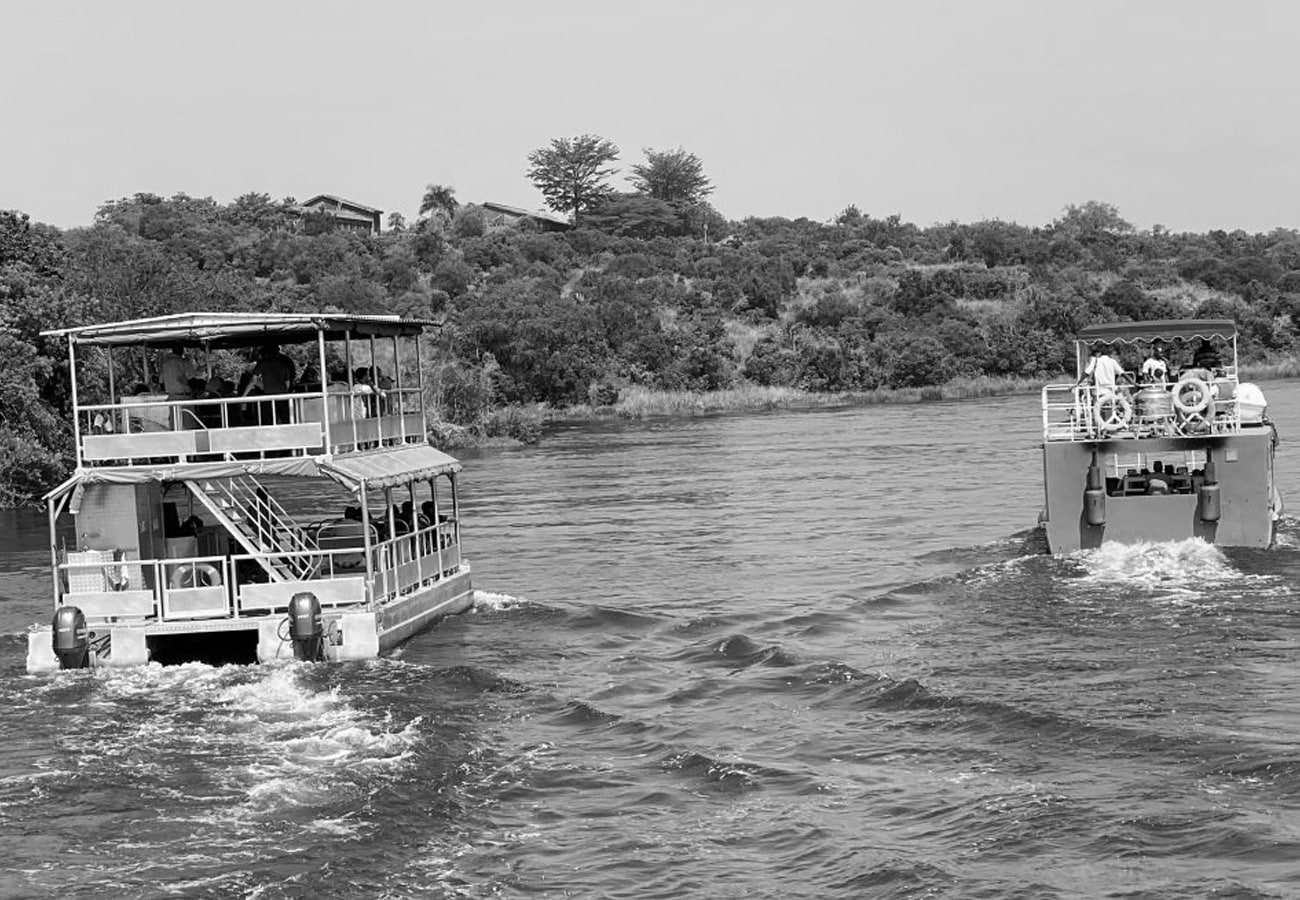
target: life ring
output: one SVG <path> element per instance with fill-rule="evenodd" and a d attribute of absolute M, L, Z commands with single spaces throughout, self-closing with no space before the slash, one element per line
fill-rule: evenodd
<path fill-rule="evenodd" d="M 169 586 L 174 589 L 217 586 L 222 585 L 222 579 L 220 571 L 209 564 L 187 564 L 178 567 L 173 573 Z"/>
<path fill-rule="evenodd" d="M 1194 435 L 1205 434 L 1211 430 L 1211 425 L 1203 413 L 1196 412 L 1192 412 L 1185 415 L 1179 424 L 1180 432 L 1186 435 Z"/>
<path fill-rule="evenodd" d="M 1121 394 L 1106 393 L 1098 397 L 1095 406 L 1095 419 L 1099 428 L 1103 431 L 1117 431 L 1125 428 L 1130 424 L 1132 413 L 1132 406 L 1126 397 Z"/>
<path fill-rule="evenodd" d="M 1198 378 L 1184 378 L 1178 382 L 1173 391 L 1173 403 L 1176 409 L 1185 416 L 1203 413 L 1209 406 L 1212 396 L 1210 387 L 1206 382 Z M 1184 399 L 1185 394 L 1190 395 L 1190 399 Z"/>

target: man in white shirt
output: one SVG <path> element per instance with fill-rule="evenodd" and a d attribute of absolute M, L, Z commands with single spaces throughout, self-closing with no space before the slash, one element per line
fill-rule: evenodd
<path fill-rule="evenodd" d="M 1102 344 L 1098 343 L 1093 345 L 1090 359 L 1084 371 L 1084 378 L 1089 379 L 1096 388 L 1099 396 L 1115 393 L 1119 376 L 1123 375 L 1125 371 L 1118 361 L 1113 358 Z"/>

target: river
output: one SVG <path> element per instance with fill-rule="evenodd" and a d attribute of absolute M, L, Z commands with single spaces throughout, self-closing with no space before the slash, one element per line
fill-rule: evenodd
<path fill-rule="evenodd" d="M 1196 542 L 1105 549 L 1052 559 L 1034 527 L 1042 501 L 1038 398 L 1032 396 L 945 403 L 799 411 L 560 427 L 536 447 L 465 455 L 465 548 L 474 565 L 475 606 L 372 664 L 210 668 L 198 666 L 26 676 L 23 657 L 27 625 L 50 615 L 43 513 L 0 513 L 0 831 L 0 897 L 1097 897 L 1300 896 L 1300 520 L 1284 519 L 1274 550 L 1225 552 Z M 1300 391 L 1282 382 L 1264 385 L 1281 432 L 1279 488 L 1300 510 Z"/>

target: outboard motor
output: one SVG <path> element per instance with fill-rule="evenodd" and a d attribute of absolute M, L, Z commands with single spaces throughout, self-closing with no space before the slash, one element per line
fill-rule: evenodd
<path fill-rule="evenodd" d="M 61 669 L 77 669 L 89 667 L 89 634 L 85 616 L 79 608 L 74 606 L 63 606 L 57 609 L 53 619 L 53 650 L 60 663 Z"/>
<path fill-rule="evenodd" d="M 1198 499 L 1198 509 L 1200 520 L 1207 522 L 1216 522 L 1220 519 L 1221 511 L 1221 490 L 1217 480 L 1217 476 L 1214 464 L 1207 451 L 1207 459 L 1204 469 L 1204 481 L 1200 489 Z"/>
<path fill-rule="evenodd" d="M 295 658 L 302 661 L 319 661 L 324 658 L 323 647 L 323 628 L 320 603 L 316 595 L 310 592 L 301 592 L 293 595 L 288 606 L 291 639 Z"/>
<path fill-rule="evenodd" d="M 1103 526 L 1106 521 L 1106 495 L 1102 475 L 1094 452 L 1089 466 L 1087 470 L 1086 487 L 1084 494 L 1084 507 L 1086 522 L 1091 526 Z"/>

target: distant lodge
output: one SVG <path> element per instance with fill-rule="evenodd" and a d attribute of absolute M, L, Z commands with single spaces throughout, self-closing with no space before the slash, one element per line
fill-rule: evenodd
<path fill-rule="evenodd" d="M 383 211 L 333 195 L 322 194 L 315 196 L 296 207 L 300 216 L 315 215 L 327 215 L 332 218 L 335 228 L 374 236 L 381 232 L 381 217 Z M 533 211 L 493 202 L 486 202 L 477 207 L 483 211 L 485 225 L 488 231 L 516 227 L 525 222 L 541 231 L 547 232 L 568 230 L 571 226 L 567 219 L 542 211 Z"/>

